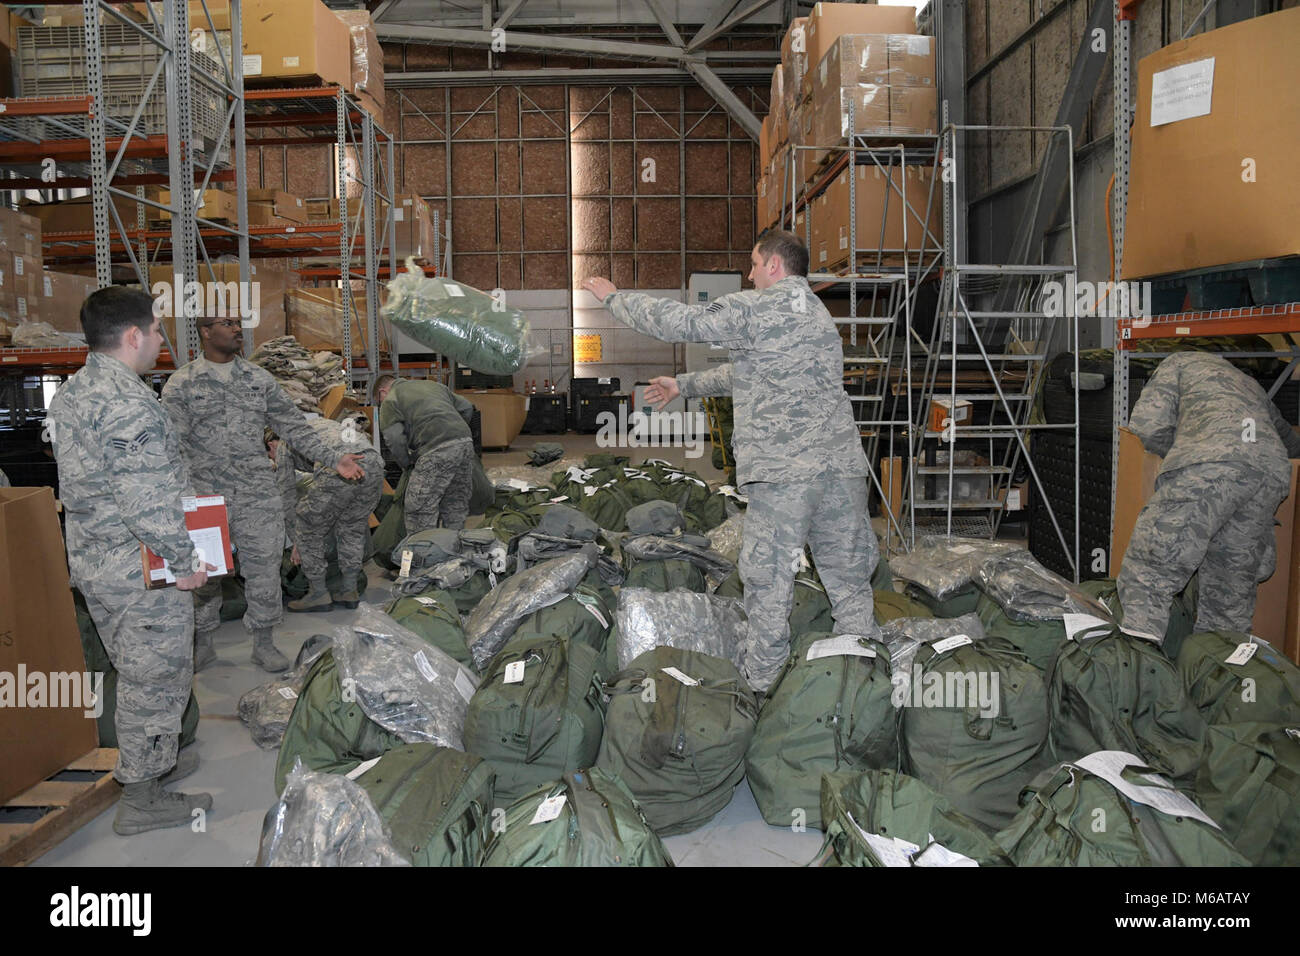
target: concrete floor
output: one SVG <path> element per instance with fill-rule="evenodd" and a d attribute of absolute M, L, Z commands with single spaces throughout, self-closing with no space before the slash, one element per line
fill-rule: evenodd
<path fill-rule="evenodd" d="M 214 639 L 219 661 L 196 676 L 195 689 L 202 715 L 196 742 L 201 761 L 199 769 L 175 788 L 186 791 L 209 791 L 215 806 L 207 815 L 205 833 L 185 828 L 155 831 L 127 838 L 116 836 L 111 827 L 115 808 L 106 811 L 33 864 L 40 866 L 234 866 L 249 865 L 256 856 L 263 818 L 277 798 L 272 785 L 276 751 L 258 749 L 236 714 L 237 699 L 248 690 L 270 679 L 249 661 L 250 641 L 240 621 L 224 623 Z M 817 830 L 798 833 L 764 824 L 746 782 L 742 782 L 729 806 L 704 828 L 663 841 L 676 864 L 688 866 L 789 866 L 805 864 L 815 856 L 822 840 Z M 346 623 L 355 612 L 340 610 L 322 614 L 288 614 L 275 633 L 276 646 L 291 660 L 306 637 Z M 593 436 L 520 436 L 509 452 L 484 454 L 484 467 L 527 464 L 527 451 L 538 441 L 558 441 L 566 447 L 566 457 L 579 457 L 598 449 Z M 683 466 L 712 482 L 722 480 L 707 458 L 687 459 L 683 448 L 641 448 L 618 451 L 638 463 L 646 457 L 661 458 Z M 376 565 L 369 564 L 371 586 L 364 599 L 382 604 L 391 586 Z M 554 467 L 536 469 L 544 482 Z"/>

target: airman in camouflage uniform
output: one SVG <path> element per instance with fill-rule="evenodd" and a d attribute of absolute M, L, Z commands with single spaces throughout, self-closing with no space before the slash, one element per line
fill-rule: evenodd
<path fill-rule="evenodd" d="M 396 462 L 404 469 L 413 468 L 404 499 L 405 521 L 408 534 L 439 527 L 462 529 L 468 516 L 473 481 L 474 449 L 469 425 L 475 406 L 439 383 L 425 380 L 405 380 L 385 375 L 377 382 L 375 395 L 381 402 L 379 423 L 382 436 Z"/>
<path fill-rule="evenodd" d="M 211 809 L 209 794 L 186 795 L 162 790 L 162 784 L 189 774 L 198 766 L 197 753 L 191 748 L 178 762 L 178 740 L 193 678 L 194 602 L 186 590 L 201 585 L 207 577 L 186 529 L 181 499 L 186 485 L 177 437 L 157 398 L 139 377 L 155 363 L 161 338 L 149 295 L 112 287 L 93 294 L 82 307 L 82 320 L 91 349 L 84 367 L 59 389 L 49 405 L 48 422 L 58 464 L 71 581 L 81 591 L 118 676 L 115 718 L 119 756 L 113 775 L 126 787 L 114 827 L 122 834 L 190 823 L 194 809 Z M 177 588 L 145 589 L 141 543 L 165 559 L 179 576 Z"/>
<path fill-rule="evenodd" d="M 1271 576 L 1275 568 L 1274 514 L 1289 492 L 1291 468 L 1288 457 L 1300 457 L 1300 440 L 1258 383 L 1215 354 L 1185 351 L 1163 360 L 1133 409 L 1129 425 L 1148 451 L 1164 457 L 1153 494 L 1137 519 L 1117 582 L 1126 631 L 1158 642 L 1165 635 L 1171 599 L 1198 572 L 1197 631 L 1218 630 L 1250 631 L 1255 608 L 1257 584 Z"/>
<path fill-rule="evenodd" d="M 243 340 L 237 320 L 199 320 L 205 355 L 185 365 L 169 378 L 161 398 L 177 429 L 193 486 L 199 493 L 223 495 L 227 502 L 231 535 L 245 584 L 247 607 L 243 620 L 253 639 L 253 661 L 270 672 L 285 670 L 289 662 L 274 646 L 271 629 L 282 620 L 280 570 L 285 540 L 283 506 L 263 437 L 268 426 L 302 454 L 325 463 L 347 477 L 360 475 L 353 455 L 342 455 L 320 439 L 305 417 L 267 371 L 238 355 Z M 220 625 L 221 590 L 211 583 L 199 591 L 196 613 L 196 670 L 215 659 L 211 635 Z"/>
<path fill-rule="evenodd" d="M 788 620 L 793 601 L 794 580 L 807 542 L 831 602 L 837 632 L 876 635 L 870 579 L 880 556 L 867 513 L 867 463 L 847 393 L 843 390 L 843 351 L 834 321 L 806 282 L 807 250 L 789 232 L 763 239 L 752 252 L 754 290 L 724 296 L 707 305 L 685 305 L 632 292 L 619 292 L 601 278 L 583 284 L 603 301 L 613 317 L 638 330 L 668 342 L 711 342 L 729 348 L 731 362 L 706 371 L 653 381 L 660 391 L 648 400 L 732 394 L 734 401 L 734 446 L 738 481 L 749 500 L 739 564 L 750 631 L 745 662 L 745 674 L 754 690 L 768 691 L 789 653 Z"/>
<path fill-rule="evenodd" d="M 322 418 L 310 419 L 311 427 L 327 445 L 339 454 L 360 453 L 365 477 L 359 481 L 344 480 L 324 463 L 300 462 L 314 471 L 310 486 L 298 500 L 290 533 L 310 588 L 308 594 L 288 604 L 289 611 L 327 611 L 336 605 L 355 610 L 360 598 L 354 586 L 363 564 L 368 533 L 368 520 L 381 499 L 384 468 L 382 457 L 370 444 L 362 428 L 365 419 L 352 419 L 343 422 Z M 326 585 L 326 539 L 332 531 L 335 537 L 338 565 L 346 591 L 331 596 Z"/>

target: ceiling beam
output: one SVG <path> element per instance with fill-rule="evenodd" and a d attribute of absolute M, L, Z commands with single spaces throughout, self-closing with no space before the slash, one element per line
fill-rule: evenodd
<path fill-rule="evenodd" d="M 555 52 L 591 55 L 639 60 L 680 62 L 683 56 L 683 49 L 671 46 L 597 39 L 555 34 L 537 34 L 522 32 L 506 33 L 505 40 L 506 48 L 540 49 Z M 490 47 L 493 39 L 491 31 L 392 24 L 377 24 L 376 28 L 379 39 L 384 40 L 438 45 L 459 44 Z"/>
<path fill-rule="evenodd" d="M 748 19 L 772 4 L 776 0 L 750 0 L 725 21 L 711 27 L 707 25 L 694 35 L 686 47 L 687 52 L 693 52 L 701 46 L 725 34 L 744 21 Z"/>
<path fill-rule="evenodd" d="M 518 86 L 556 84 L 608 86 L 643 84 L 683 86 L 698 83 L 691 74 L 677 67 L 634 67 L 622 69 L 584 69 L 550 68 L 519 70 L 431 71 L 385 74 L 386 85 L 391 89 L 430 88 L 501 85 Z M 755 67 L 721 68 L 716 71 L 719 79 L 745 85 L 758 84 L 771 75 L 769 69 Z"/>
<path fill-rule="evenodd" d="M 761 123 L 749 108 L 743 104 L 735 94 L 707 64 L 695 57 L 685 57 L 682 62 L 683 66 L 696 80 L 732 117 L 755 142 L 760 141 Z"/>
<path fill-rule="evenodd" d="M 724 21 L 726 17 L 736 5 L 737 0 L 718 0 L 718 2 L 694 36 L 691 42 L 708 32 L 713 30 Z"/>
<path fill-rule="evenodd" d="M 663 5 L 662 0 L 647 0 L 647 4 L 670 42 L 677 47 L 681 47 L 685 45 L 683 38 L 676 28 Z"/>
<path fill-rule="evenodd" d="M 492 25 L 492 30 L 504 30 L 514 18 L 524 4 L 525 0 L 514 0 Z"/>
<path fill-rule="evenodd" d="M 387 11 L 398 2 L 395 0 L 379 0 L 370 4 L 369 8 L 373 21 L 378 24 Z"/>

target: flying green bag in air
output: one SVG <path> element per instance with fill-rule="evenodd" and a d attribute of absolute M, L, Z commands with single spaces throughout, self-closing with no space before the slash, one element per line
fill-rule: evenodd
<path fill-rule="evenodd" d="M 950 802 L 917 779 L 891 770 L 871 770 L 860 773 L 824 773 L 820 790 L 821 817 L 826 834 L 823 847 L 813 865 L 832 867 L 936 866 L 1007 866 L 1011 863 L 993 840 L 972 820 L 955 809 Z"/>
<path fill-rule="evenodd" d="M 1028 787 L 1021 811 L 995 839 L 1017 866 L 1140 867 L 1169 866 L 1249 866 L 1249 862 L 1229 841 L 1226 835 L 1199 807 L 1131 753 L 1106 750 L 1047 770 Z M 1165 805 L 1166 810 L 1157 809 L 1153 802 Z M 1127 795 L 1117 783 L 1130 790 Z"/>
<path fill-rule="evenodd" d="M 389 297 L 382 310 L 384 317 L 400 330 L 431 350 L 482 373 L 494 375 L 508 375 L 518 371 L 527 362 L 529 324 L 522 311 L 506 307 L 504 302 L 464 284 L 447 278 L 426 276 L 413 259 L 407 259 L 407 269 L 388 283 Z"/>
<path fill-rule="evenodd" d="M 615 777 L 598 768 L 566 773 L 562 778 L 528 793 L 506 810 L 498 825 L 494 827 L 482 866 L 617 867 L 672 867 L 672 859 L 626 786 Z"/>
<path fill-rule="evenodd" d="M 356 778 L 389 829 L 392 847 L 415 867 L 478 866 L 482 860 L 490 828 L 493 803 L 493 769 L 478 757 L 425 742 L 399 745 L 380 756 L 376 763 Z"/>
<path fill-rule="evenodd" d="M 1207 751 L 1194 783 L 1195 801 L 1217 822 L 1236 848 L 1256 866 L 1295 866 L 1300 864 L 1300 726 L 1285 727 L 1255 722 L 1210 726 L 1207 733 Z"/>
<path fill-rule="evenodd" d="M 760 713 L 746 757 L 746 771 L 751 790 L 765 821 L 774 826 L 798 824 L 821 829 L 820 800 L 822 773 L 896 768 L 898 759 L 898 729 L 900 710 L 893 705 L 889 653 L 884 644 L 865 638 L 811 632 L 793 640 L 791 654 Z"/>

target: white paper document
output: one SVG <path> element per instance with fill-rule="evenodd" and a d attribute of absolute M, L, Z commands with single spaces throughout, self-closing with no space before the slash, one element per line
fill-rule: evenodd
<path fill-rule="evenodd" d="M 1146 766 L 1141 760 L 1133 755 L 1118 751 L 1100 751 L 1072 762 L 1074 766 L 1087 771 L 1107 781 L 1117 790 L 1133 801 L 1153 808 L 1168 815 L 1188 817 L 1206 823 L 1219 829 L 1218 825 L 1185 795 L 1173 789 L 1166 779 L 1154 774 L 1140 774 L 1141 779 L 1150 782 L 1150 786 L 1133 783 L 1121 775 L 1126 768 Z"/>

